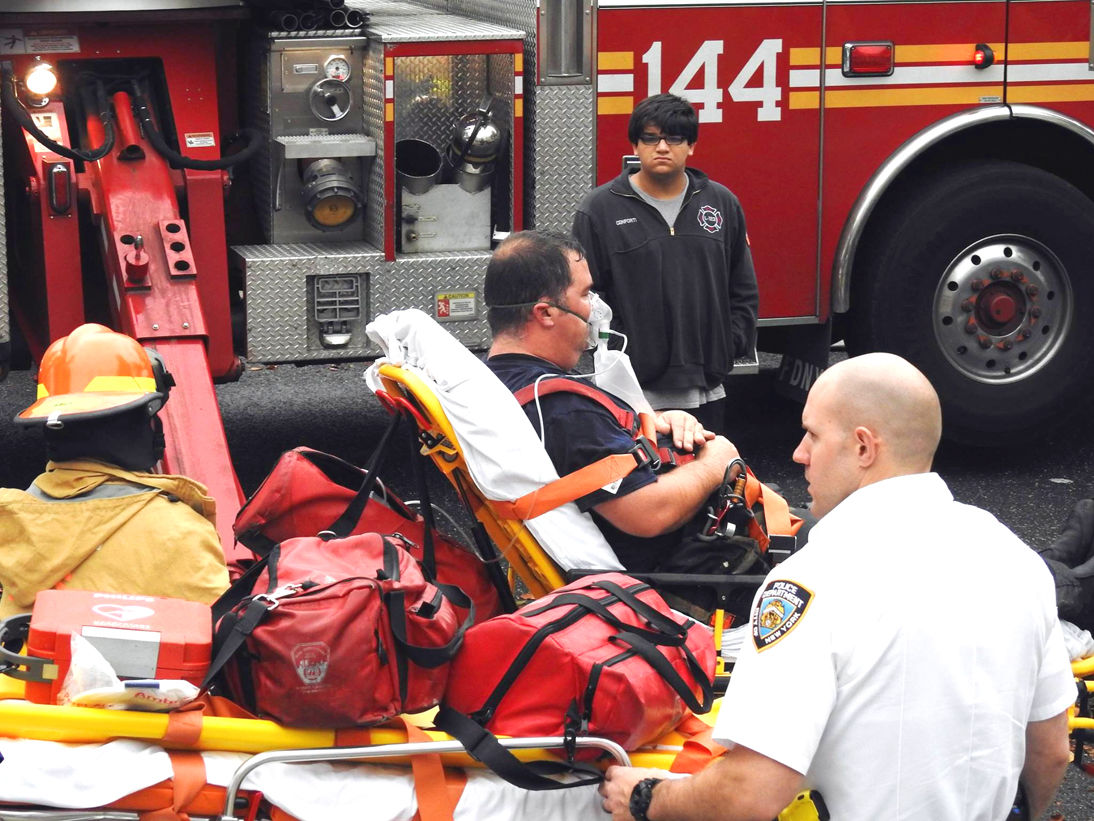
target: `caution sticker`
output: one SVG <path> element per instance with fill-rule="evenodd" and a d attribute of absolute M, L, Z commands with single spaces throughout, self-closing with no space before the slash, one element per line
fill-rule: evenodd
<path fill-rule="evenodd" d="M 215 147 L 216 144 L 214 132 L 194 132 L 184 134 L 184 140 L 187 148 Z"/>
<path fill-rule="evenodd" d="M 478 316 L 476 291 L 461 291 L 459 292 L 437 292 L 435 296 L 435 316 L 437 320 L 442 321 L 467 320 L 474 319 Z"/>
<path fill-rule="evenodd" d="M 813 592 L 792 581 L 786 580 L 778 580 L 769 583 L 762 593 L 753 615 L 752 633 L 757 650 L 761 651 L 774 644 L 796 627 L 803 617 L 813 596 Z"/>

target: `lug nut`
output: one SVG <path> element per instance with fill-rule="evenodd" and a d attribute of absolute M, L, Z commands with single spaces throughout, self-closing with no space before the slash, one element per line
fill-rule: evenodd
<path fill-rule="evenodd" d="M 1014 271 L 1012 275 L 1013 281 L 1020 284 L 1026 282 L 1027 278 L 1025 274 L 1020 271 Z"/>
<path fill-rule="evenodd" d="M 991 342 L 990 338 L 982 334 L 977 337 L 977 341 L 979 345 L 982 349 L 987 349 L 991 347 Z"/>
<path fill-rule="evenodd" d="M 965 332 L 969 334 L 975 334 L 978 330 L 978 326 L 974 318 L 970 317 L 965 325 Z"/>
<path fill-rule="evenodd" d="M 988 281 L 983 279 L 979 279 L 971 282 L 970 286 L 973 291 L 977 292 L 983 289 L 988 283 Z"/>
<path fill-rule="evenodd" d="M 1026 294 L 1031 297 L 1035 297 L 1040 292 L 1037 286 L 1033 284 L 1028 284 L 1025 289 Z"/>
<path fill-rule="evenodd" d="M 1032 335 L 1031 330 L 1027 328 L 1023 328 L 1017 335 L 1019 340 L 1025 340 L 1029 339 Z"/>
<path fill-rule="evenodd" d="M 970 313 L 974 310 L 975 304 L 973 298 L 968 298 L 963 301 L 960 306 L 962 311 L 966 313 Z"/>
<path fill-rule="evenodd" d="M 1002 340 L 996 344 L 996 348 L 1002 351 L 1010 351 L 1013 347 L 1013 342 L 1007 338 L 1006 340 Z"/>
<path fill-rule="evenodd" d="M 1001 269 L 997 268 L 990 271 L 990 276 L 992 280 L 997 280 L 1006 277 L 1006 273 Z"/>
<path fill-rule="evenodd" d="M 1035 306 L 1030 309 L 1029 313 L 1030 317 L 1035 319 L 1039 318 L 1042 314 L 1042 308 Z"/>

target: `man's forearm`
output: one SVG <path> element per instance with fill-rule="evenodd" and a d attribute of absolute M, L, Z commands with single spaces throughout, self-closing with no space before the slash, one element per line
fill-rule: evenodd
<path fill-rule="evenodd" d="M 770 821 L 790 803 L 803 781 L 801 774 L 752 751 L 739 747 L 731 750 L 700 773 L 688 779 L 665 781 L 656 786 L 647 816 L 652 821 Z"/>
<path fill-rule="evenodd" d="M 1065 774 L 1070 755 L 1068 742 L 1067 715 L 1066 711 L 1055 717 L 1039 722 L 1031 722 L 1026 728 L 1026 755 L 1021 778 L 1031 812 L 1031 818 L 1040 818 L 1048 807 Z"/>

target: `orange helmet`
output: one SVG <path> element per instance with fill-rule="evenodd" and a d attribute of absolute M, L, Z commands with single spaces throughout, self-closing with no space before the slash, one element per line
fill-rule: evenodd
<path fill-rule="evenodd" d="M 19 424 L 44 424 L 48 427 L 61 428 L 67 420 L 93 420 L 147 406 L 149 416 L 155 415 L 166 401 L 173 382 L 158 353 L 144 348 L 135 339 L 98 324 L 90 323 L 77 327 L 67 336 L 59 338 L 49 346 L 39 366 L 37 400 L 15 417 Z"/>

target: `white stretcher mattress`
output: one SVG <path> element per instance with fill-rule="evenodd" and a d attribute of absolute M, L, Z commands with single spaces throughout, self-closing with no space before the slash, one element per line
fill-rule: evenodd
<path fill-rule="evenodd" d="M 19 803 L 69 809 L 92 808 L 106 804 L 173 777 L 168 754 L 160 746 L 136 740 L 117 740 L 101 744 L 65 744 L 57 742 L 1 738 L 0 743 L 0 804 Z M 243 789 L 261 791 L 269 802 L 302 821 L 407 821 L 418 811 L 410 768 L 371 764 L 311 762 L 307 763 L 271 763 L 255 769 L 243 782 Z M 467 781 L 454 813 L 455 821 L 506 821 L 534 818 L 544 821 L 599 821 L 604 818 L 595 785 L 534 793 L 512 786 L 485 769 L 467 768 Z M 241 753 L 203 752 L 208 784 L 227 786 L 237 768 L 250 756 Z"/>

